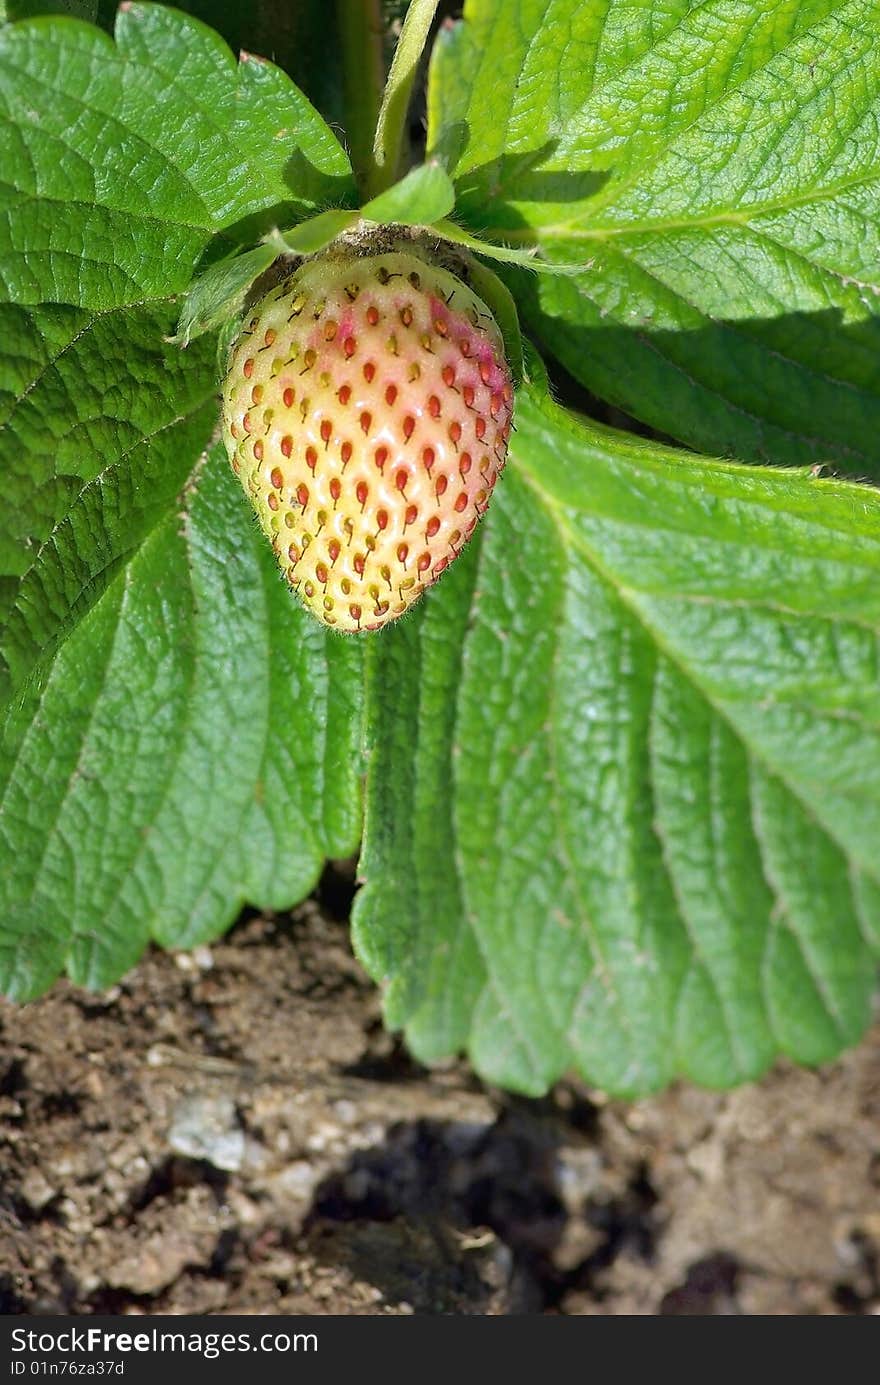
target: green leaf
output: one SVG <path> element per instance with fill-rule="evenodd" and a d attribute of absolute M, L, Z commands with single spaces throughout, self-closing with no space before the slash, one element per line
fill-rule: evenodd
<path fill-rule="evenodd" d="M 433 162 L 411 169 L 404 178 L 365 204 L 360 211 L 364 219 L 380 224 L 396 223 L 410 225 L 429 225 L 449 215 L 455 204 L 455 193 L 451 180 L 439 163 Z"/>
<path fill-rule="evenodd" d="M 410 0 L 379 109 L 373 148 L 373 158 L 381 180 L 386 186 L 396 179 L 400 160 L 403 134 L 412 88 L 437 7 L 438 0 Z"/>
<path fill-rule="evenodd" d="M 239 0 L 178 0 L 175 8 L 187 12 L 219 32 L 232 50 L 265 57 L 282 69 L 334 127 L 341 129 L 344 124 L 340 43 L 328 40 L 328 0 L 298 0 L 294 3 L 281 3 L 277 0 L 250 0 L 246 6 Z M 103 8 L 114 0 L 100 0 Z"/>
<path fill-rule="evenodd" d="M 198 464 L 217 424 L 215 341 L 206 337 L 182 351 L 168 343 L 175 313 L 173 300 L 218 232 L 233 245 L 253 234 L 254 218 L 312 206 L 350 185 L 343 152 L 309 105 L 270 64 L 236 63 L 214 34 L 171 10 L 135 5 L 119 13 L 116 47 L 97 30 L 68 20 L 36 22 L 0 30 L 0 101 L 4 173 L 0 318 L 0 465 L 6 502 L 0 520 L 0 985 L 18 999 L 38 993 L 63 969 L 84 985 L 106 986 L 137 958 L 150 936 L 176 947 L 218 934 L 244 900 L 286 908 L 310 890 L 327 852 L 347 854 L 358 840 L 358 647 L 324 637 L 288 593 L 219 449 Z"/>
<path fill-rule="evenodd" d="M 860 474 L 880 475 L 876 446 L 880 414 L 880 11 L 866 0 L 729 0 L 642 0 L 641 4 L 468 0 L 463 22 L 439 35 L 431 78 L 429 147 L 455 173 L 459 215 L 477 233 L 512 244 L 538 244 L 547 257 L 585 266 L 577 280 L 518 283 L 526 319 L 550 350 L 593 392 L 693 446 L 776 463 L 829 462 Z"/>
<path fill-rule="evenodd" d="M 334 127 L 343 128 L 344 122 L 340 44 L 327 42 L 327 0 L 296 0 L 295 4 L 279 4 L 277 0 L 251 0 L 246 7 L 237 0 L 178 0 L 173 8 L 193 16 L 220 34 L 233 52 L 266 57 L 284 71 Z M 90 21 L 112 34 L 118 6 L 116 0 L 0 0 L 0 20 L 5 6 L 8 20 L 19 20 L 39 15 L 64 14 Z"/>
<path fill-rule="evenodd" d="M 161 345 L 173 322 L 167 298 L 185 286 L 197 256 L 224 221 L 233 225 L 283 196 L 290 151 L 309 156 L 314 188 L 329 192 L 345 157 L 325 126 L 282 74 L 266 64 L 237 64 L 214 34 L 171 10 L 136 5 L 119 12 L 116 47 L 97 30 L 69 20 L 37 21 L 0 31 L 0 100 L 6 216 L 0 220 L 0 241 L 6 236 L 0 300 L 0 459 L 7 503 L 0 521 L 0 688 L 17 686 L 44 651 L 98 598 L 114 570 L 172 504 L 217 420 L 210 348 L 186 354 Z M 278 133 L 284 119 L 298 122 L 295 138 L 265 142 L 267 127 Z"/>
<path fill-rule="evenodd" d="M 168 512 L 216 422 L 211 350 L 204 345 L 185 353 L 161 343 L 172 323 L 169 311 L 134 309 L 92 318 L 81 310 L 50 305 L 30 312 L 9 304 L 0 308 L 4 340 L 17 342 L 18 370 L 2 373 L 10 388 L 2 397 L 0 460 L 6 503 L 0 516 L 0 704 L 29 676 L 37 662 L 101 594 L 118 565 Z"/>
<path fill-rule="evenodd" d="M 0 743 L 0 829 L 5 860 L 0 917 L 0 987 L 19 1000 L 42 990 L 64 967 L 80 985 L 106 987 L 136 960 L 151 936 L 167 946 L 187 947 L 219 935 L 246 899 L 267 908 L 285 908 L 312 888 L 326 855 L 350 853 L 359 834 L 356 715 L 359 696 L 359 645 L 323 633 L 286 590 L 219 447 L 214 449 L 181 498 L 126 562 L 119 564 L 103 593 L 54 657 L 47 657 L 5 716 Z"/>
<path fill-rule="evenodd" d="M 213 265 L 193 282 L 184 299 L 174 339 L 174 343 L 185 347 L 193 338 L 222 325 L 241 308 L 250 288 L 257 278 L 275 262 L 276 250 L 272 245 L 262 244 L 247 252 L 227 257 Z"/>
<path fill-rule="evenodd" d="M 478 539 L 412 617 L 372 639 L 367 650 L 368 801 L 355 945 L 372 974 L 386 983 L 386 1015 L 426 1060 L 467 1047 L 479 1071 L 491 1080 L 537 1094 L 569 1067 L 610 1091 L 633 1095 L 657 1088 L 678 1073 L 715 1086 L 755 1077 L 781 1052 L 808 1063 L 827 1059 L 859 1036 L 871 1015 L 880 903 L 880 705 L 876 669 L 880 616 L 880 495 L 873 490 L 814 478 L 806 471 L 760 470 L 691 457 L 580 424 L 531 390 L 520 392 L 510 466 Z"/>
<path fill-rule="evenodd" d="M 0 282 L 18 303 L 59 302 L 99 310 L 184 291 L 207 242 L 217 235 L 231 248 L 253 239 L 255 233 L 354 194 L 347 160 L 337 140 L 299 91 L 270 62 L 249 58 L 238 65 L 218 36 L 194 20 L 159 6 L 135 4 L 118 12 L 115 45 L 99 30 L 72 20 L 38 20 L 0 30 L 0 161 L 5 173 L 0 198 Z"/>

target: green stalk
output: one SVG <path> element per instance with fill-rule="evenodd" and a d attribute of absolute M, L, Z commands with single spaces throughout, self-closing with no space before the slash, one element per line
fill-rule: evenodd
<path fill-rule="evenodd" d="M 410 0 L 379 109 L 373 151 L 373 177 L 370 190 L 374 197 L 392 185 L 402 173 L 401 160 L 405 145 L 404 136 L 412 88 L 436 12 L 438 0 Z"/>
<path fill-rule="evenodd" d="M 336 0 L 337 19 L 342 49 L 343 90 L 349 153 L 358 184 L 365 199 L 373 195 L 376 170 L 373 153 L 373 134 L 379 115 L 385 76 L 383 50 L 384 25 L 380 0 Z"/>

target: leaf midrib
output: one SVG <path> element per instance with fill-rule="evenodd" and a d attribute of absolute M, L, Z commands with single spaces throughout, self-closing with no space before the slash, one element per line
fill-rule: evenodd
<path fill-rule="evenodd" d="M 826 187 L 750 205 L 741 211 L 729 208 L 697 216 L 600 224 L 582 225 L 590 215 L 589 204 L 579 218 L 538 226 L 492 226 L 482 230 L 514 243 L 534 244 L 536 240 L 570 240 L 599 241 L 623 238 L 627 236 L 665 233 L 726 224 L 748 226 L 761 217 L 774 215 L 828 201 L 855 188 L 877 182 L 880 175 L 873 171 L 837 181 Z M 513 201 L 512 205 L 530 205 Z"/>

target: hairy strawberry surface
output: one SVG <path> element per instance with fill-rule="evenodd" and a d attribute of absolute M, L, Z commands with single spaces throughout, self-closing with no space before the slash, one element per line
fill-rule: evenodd
<path fill-rule="evenodd" d="M 351 632 L 375 629 L 404 613 L 460 552 L 487 506 L 507 453 L 513 394 L 501 336 L 488 308 L 458 277 L 412 253 L 397 251 L 373 255 L 325 255 L 307 262 L 256 305 L 232 351 L 224 391 L 224 435 L 230 460 L 276 553 L 284 575 L 307 606 L 325 625 Z"/>

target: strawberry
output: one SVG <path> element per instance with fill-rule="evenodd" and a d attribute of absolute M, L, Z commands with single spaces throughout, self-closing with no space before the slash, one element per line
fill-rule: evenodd
<path fill-rule="evenodd" d="M 256 305 L 233 349 L 224 389 L 224 437 L 231 462 L 274 549 L 284 575 L 307 606 L 324 624 L 349 633 L 375 629 L 400 616 L 440 576 L 466 543 L 486 507 L 506 457 L 513 396 L 501 335 L 487 307 L 458 277 L 409 248 L 386 253 L 328 252 L 307 261 Z"/>

